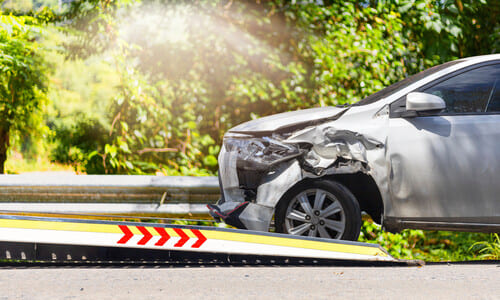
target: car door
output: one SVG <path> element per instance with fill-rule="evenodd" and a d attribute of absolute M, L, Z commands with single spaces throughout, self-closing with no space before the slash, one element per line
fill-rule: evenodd
<path fill-rule="evenodd" d="M 405 99 L 399 99 L 391 105 L 391 113 L 389 133 L 387 145 L 387 157 L 390 167 L 390 180 L 389 184 L 392 206 L 392 215 L 388 216 L 398 219 L 407 227 L 420 228 L 452 228 L 469 230 L 500 223 L 500 61 L 469 68 L 447 76 L 417 90 L 439 96 L 446 102 L 446 109 L 441 112 L 404 118 L 400 113 L 404 108 Z"/>

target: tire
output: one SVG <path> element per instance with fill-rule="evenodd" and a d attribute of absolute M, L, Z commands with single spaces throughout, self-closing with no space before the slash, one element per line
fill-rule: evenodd
<path fill-rule="evenodd" d="M 361 224 L 361 214 L 359 204 L 353 194 L 344 186 L 338 182 L 321 179 L 310 181 L 305 181 L 298 184 L 285 193 L 278 203 L 275 214 L 275 224 L 277 232 L 298 235 L 356 241 L 359 236 Z"/>

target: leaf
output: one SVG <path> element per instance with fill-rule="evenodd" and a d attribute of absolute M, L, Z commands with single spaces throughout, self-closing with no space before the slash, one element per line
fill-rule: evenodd
<path fill-rule="evenodd" d="M 130 162 L 129 161 L 125 161 L 125 164 L 129 170 L 133 170 L 134 169 L 134 165 Z"/>
<path fill-rule="evenodd" d="M 202 159 L 205 165 L 210 167 L 215 166 L 218 164 L 217 159 L 212 155 L 208 155 Z"/>
<path fill-rule="evenodd" d="M 449 31 L 453 36 L 457 37 L 462 34 L 462 29 L 455 25 L 452 25 L 449 30 Z"/>
<path fill-rule="evenodd" d="M 416 1 L 412 0 L 414 1 L 408 1 L 404 4 L 398 8 L 398 11 L 401 13 L 405 13 L 410 10 L 411 7 L 412 9 L 413 3 Z"/>
<path fill-rule="evenodd" d="M 98 151 L 92 151 L 92 152 L 88 154 L 87 158 L 89 159 L 87 160 L 91 160 L 94 156 L 99 155 L 100 155 Z"/>
<path fill-rule="evenodd" d="M 126 122 L 122 121 L 120 123 L 122 128 L 123 128 L 124 131 L 128 131 L 128 124 Z"/>
<path fill-rule="evenodd" d="M 423 10 L 425 8 L 426 4 L 426 2 L 424 1 L 420 1 L 420 2 L 416 4 L 416 9 L 421 10 Z"/>
<path fill-rule="evenodd" d="M 116 146 L 108 144 L 106 144 L 104 150 L 105 148 L 105 153 L 111 155 L 112 158 L 115 158 L 117 154 L 117 150 Z"/>

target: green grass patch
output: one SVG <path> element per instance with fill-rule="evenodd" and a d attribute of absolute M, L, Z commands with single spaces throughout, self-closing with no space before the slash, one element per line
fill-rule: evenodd
<path fill-rule="evenodd" d="M 5 165 L 5 169 L 7 174 L 17 174 L 35 172 L 60 172 L 75 173 L 75 172 L 72 166 L 58 163 L 50 161 L 49 158 L 40 155 L 37 157 L 32 159 L 24 158 L 19 152 L 15 152 L 9 155 Z"/>
<path fill-rule="evenodd" d="M 491 259 L 499 259 L 500 255 L 500 241 L 497 234 L 438 231 L 413 230 L 407 229 L 397 234 L 382 231 L 381 227 L 370 220 L 365 220 L 362 226 L 359 241 L 378 244 L 385 248 L 393 257 L 403 259 L 419 259 L 430 262 L 451 261 L 461 261 Z"/>

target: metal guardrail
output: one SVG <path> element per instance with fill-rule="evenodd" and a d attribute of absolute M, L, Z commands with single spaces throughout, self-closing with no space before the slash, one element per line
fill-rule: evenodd
<path fill-rule="evenodd" d="M 21 175 L 0 175 L 0 211 L 16 211 L 46 213 L 122 214 L 127 215 L 153 215 L 157 216 L 170 215 L 193 215 L 208 214 L 206 204 L 216 202 L 219 197 L 219 185 L 216 177 L 160 176 L 130 175 L 68 175 L 25 174 Z"/>

